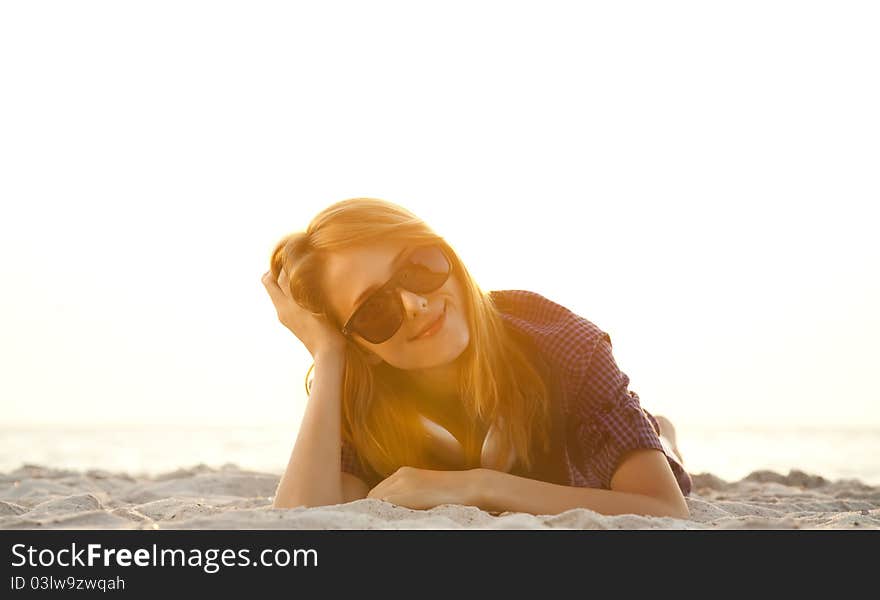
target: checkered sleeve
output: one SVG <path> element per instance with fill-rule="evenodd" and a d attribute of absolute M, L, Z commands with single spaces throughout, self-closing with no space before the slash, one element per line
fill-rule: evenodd
<path fill-rule="evenodd" d="M 666 453 L 652 421 L 640 405 L 638 394 L 628 390 L 629 377 L 620 371 L 613 356 L 610 337 L 604 332 L 596 338 L 593 352 L 586 358 L 575 413 L 579 416 L 577 443 L 581 446 L 579 454 L 587 459 L 586 469 L 591 475 L 590 479 L 600 482 L 603 488 L 610 489 L 610 482 L 624 455 L 634 449 L 654 449 L 664 452 L 684 494 L 689 494 L 691 480 L 681 465 Z"/>

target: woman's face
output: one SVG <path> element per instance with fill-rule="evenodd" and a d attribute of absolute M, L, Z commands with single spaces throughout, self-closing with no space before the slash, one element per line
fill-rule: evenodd
<path fill-rule="evenodd" d="M 400 287 L 396 289 L 404 308 L 403 322 L 395 334 L 384 343 L 372 344 L 356 333 L 352 333 L 352 338 L 362 347 L 373 353 L 393 367 L 406 370 L 427 369 L 449 364 L 461 355 L 470 341 L 461 285 L 454 271 L 441 287 L 429 293 L 414 293 Z M 407 251 L 414 246 L 396 242 L 333 252 L 328 258 L 325 284 L 334 311 L 341 324 L 347 322 L 357 306 L 360 295 L 371 287 L 384 285 L 396 271 L 392 267 L 395 258 L 402 251 Z M 445 320 L 441 328 L 428 337 L 413 338 L 443 313 L 445 305 Z"/>

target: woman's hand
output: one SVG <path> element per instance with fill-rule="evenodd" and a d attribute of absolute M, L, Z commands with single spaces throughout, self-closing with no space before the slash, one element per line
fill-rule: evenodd
<path fill-rule="evenodd" d="M 318 353 L 329 352 L 343 352 L 346 344 L 346 337 L 322 317 L 313 314 L 302 307 L 290 296 L 287 274 L 282 269 L 277 282 L 273 280 L 271 271 L 266 272 L 262 277 L 262 281 L 275 307 L 280 322 L 292 332 L 305 346 L 314 359 Z"/>
<path fill-rule="evenodd" d="M 420 469 L 414 467 L 404 466 L 378 484 L 368 493 L 367 498 L 380 499 L 398 505 L 421 510 L 426 510 L 442 504 L 456 504 L 477 506 L 479 501 L 479 469 L 452 471 Z"/>

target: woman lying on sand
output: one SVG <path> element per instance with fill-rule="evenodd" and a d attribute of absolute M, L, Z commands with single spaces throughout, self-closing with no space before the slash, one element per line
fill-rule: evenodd
<path fill-rule="evenodd" d="M 629 513 L 687 518 L 691 478 L 683 467 L 671 422 L 646 412 L 612 357 L 610 337 L 594 324 L 537 293 L 521 290 L 482 292 L 452 248 L 422 220 L 403 207 L 377 199 L 359 198 L 338 202 L 321 211 L 304 231 L 285 236 L 270 254 L 270 269 L 262 278 L 281 322 L 304 344 L 313 358 L 314 379 L 307 379 L 308 402 L 290 459 L 276 492 L 274 507 L 331 505 L 368 497 L 420 510 L 450 503 L 475 506 L 493 513 L 509 511 L 551 515 L 580 506 L 608 515 Z"/>

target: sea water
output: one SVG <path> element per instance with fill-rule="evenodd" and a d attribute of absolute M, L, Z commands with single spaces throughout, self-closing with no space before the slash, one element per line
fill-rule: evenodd
<path fill-rule="evenodd" d="M 8 472 L 26 464 L 81 470 L 94 469 L 151 475 L 200 464 L 217 467 L 230 463 L 243 468 L 281 475 L 286 466 L 296 438 L 296 429 L 279 426 L 103 426 L 80 426 L 0 427 L 0 472 Z M 880 485 L 880 428 L 821 429 L 817 428 L 685 428 L 678 426 L 678 446 L 689 473 L 708 472 L 728 481 L 736 481 L 756 470 L 768 469 L 784 474 L 797 469 L 829 479 L 855 478 L 871 485 Z"/>

